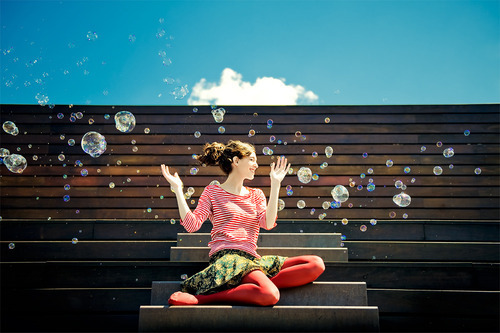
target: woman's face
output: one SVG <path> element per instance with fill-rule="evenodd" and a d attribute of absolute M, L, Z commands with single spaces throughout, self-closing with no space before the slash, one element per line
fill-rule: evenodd
<path fill-rule="evenodd" d="M 245 179 L 249 179 L 250 180 L 254 179 L 256 169 L 259 167 L 257 161 L 257 157 L 254 151 L 250 156 L 246 156 L 238 160 L 238 162 L 236 165 L 236 169 L 241 176 Z M 235 169 L 232 170 L 235 171 Z"/>

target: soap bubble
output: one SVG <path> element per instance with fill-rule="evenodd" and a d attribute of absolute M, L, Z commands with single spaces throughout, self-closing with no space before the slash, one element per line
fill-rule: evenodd
<path fill-rule="evenodd" d="M 369 182 L 367 186 L 367 191 L 371 192 L 375 190 L 376 187 L 374 183 L 373 182 Z"/>
<path fill-rule="evenodd" d="M 27 160 L 21 155 L 16 154 L 13 154 L 6 156 L 3 158 L 3 162 L 7 168 L 7 169 L 13 173 L 22 173 L 25 169 L 27 166 Z"/>
<path fill-rule="evenodd" d="M 399 189 L 402 188 L 402 187 L 404 184 L 401 180 L 397 180 L 395 183 L 395 187 Z"/>
<path fill-rule="evenodd" d="M 360 176 L 361 179 L 363 179 L 367 176 L 363 173 L 361 173 Z"/>
<path fill-rule="evenodd" d="M 68 142 L 69 147 L 70 146 L 74 146 L 75 144 L 75 140 L 73 139 L 69 139 Z"/>
<path fill-rule="evenodd" d="M 65 184 L 64 187 L 65 190 L 69 190 L 70 189 L 70 185 L 69 184 Z"/>
<path fill-rule="evenodd" d="M 251 137 L 255 135 L 255 130 L 251 129 L 250 131 L 249 129 L 248 137 Z"/>
<path fill-rule="evenodd" d="M 273 135 L 271 135 L 269 140 L 270 142 L 274 142 L 276 139 L 277 138 Z"/>
<path fill-rule="evenodd" d="M 88 170 L 86 169 L 82 169 L 80 173 L 82 175 L 80 176 L 86 177 L 88 174 Z"/>
<path fill-rule="evenodd" d="M 367 169 L 367 173 L 369 174 L 373 174 L 374 170 L 372 168 L 368 168 L 370 169 Z"/>
<path fill-rule="evenodd" d="M 371 225 L 376 225 L 377 224 L 377 220 L 375 219 L 371 219 L 370 222 Z"/>
<path fill-rule="evenodd" d="M 396 212 L 392 211 L 389 213 L 389 217 L 391 218 L 395 218 L 396 216 Z"/>
<path fill-rule="evenodd" d="M 364 152 L 362 155 L 363 158 L 367 158 L 368 157 L 368 153 Z"/>
<path fill-rule="evenodd" d="M 323 162 L 320 166 L 321 169 L 325 169 L 328 165 L 328 163 L 327 162 Z"/>
<path fill-rule="evenodd" d="M 195 193 L 195 189 L 193 187 L 189 187 L 187 190 L 187 191 L 189 194 L 190 195 L 194 194 Z"/>
<path fill-rule="evenodd" d="M 358 185 L 357 188 L 358 190 L 362 190 L 363 189 L 363 185 Z"/>
<path fill-rule="evenodd" d="M 58 119 L 63 119 L 64 118 L 64 114 L 62 113 L 58 113 L 57 116 Z"/>
<path fill-rule="evenodd" d="M 201 135 L 202 134 L 198 131 L 197 130 L 194 134 L 195 138 L 199 138 Z"/>
<path fill-rule="evenodd" d="M 179 100 L 184 98 L 189 92 L 188 85 L 186 84 L 183 86 L 179 86 L 175 88 L 174 89 L 171 93 L 174 97 L 174 99 Z M 166 63 L 164 59 L 164 64 L 166 64 L 168 63 L 168 66 L 171 62 L 171 60 L 167 58 L 166 60 L 169 61 Z"/>
<path fill-rule="evenodd" d="M 295 134 L 296 137 L 300 137 L 302 135 L 301 131 L 296 131 Z"/>
<path fill-rule="evenodd" d="M 454 156 L 454 149 L 450 147 L 448 148 L 447 148 L 443 151 L 443 155 L 445 158 L 449 158 L 453 156 Z"/>
<path fill-rule="evenodd" d="M 330 118 L 328 117 L 327 116 L 324 120 L 325 123 L 329 123 L 330 122 Z"/>
<path fill-rule="evenodd" d="M 175 219 L 171 219 L 170 222 L 171 224 L 175 224 L 176 223 Z"/>
<path fill-rule="evenodd" d="M 306 204 L 304 200 L 298 200 L 297 203 L 297 207 L 300 209 L 302 209 L 306 207 Z"/>
<path fill-rule="evenodd" d="M 61 134 L 59 138 L 61 139 L 59 140 L 64 140 L 65 139 L 65 135 L 63 134 Z"/>
<path fill-rule="evenodd" d="M 15 136 L 19 134 L 19 130 L 13 121 L 5 121 L 2 126 L 3 130 L 8 134 Z"/>
<path fill-rule="evenodd" d="M 198 172 L 200 170 L 196 167 L 194 167 L 190 169 L 190 174 L 192 175 L 196 175 Z"/>
<path fill-rule="evenodd" d="M 284 209 L 285 207 L 285 202 L 281 199 L 279 199 L 278 202 L 278 211 L 280 211 Z"/>
<path fill-rule="evenodd" d="M 149 134 L 150 132 L 150 128 L 145 128 L 144 131 L 145 134 Z"/>
<path fill-rule="evenodd" d="M 88 122 L 90 126 L 91 125 L 94 123 L 94 119 L 93 118 L 89 118 Z"/>
<path fill-rule="evenodd" d="M 480 175 L 482 171 L 481 168 L 480 169 L 479 167 L 475 169 L 474 172 L 476 175 Z"/>
<path fill-rule="evenodd" d="M 332 156 L 333 152 L 333 148 L 329 146 L 328 146 L 326 147 L 325 148 L 325 154 L 327 158 L 330 158 Z"/>
<path fill-rule="evenodd" d="M 135 117 L 131 112 L 127 111 L 121 111 L 117 113 L 116 113 L 114 117 L 115 121 L 115 125 L 116 127 L 120 132 L 127 133 L 131 132 L 135 127 L 136 123 Z"/>
<path fill-rule="evenodd" d="M 218 108 L 211 111 L 214 118 L 215 122 L 220 123 L 223 121 L 224 116 L 226 112 L 224 108 Z"/>
<path fill-rule="evenodd" d="M 411 168 L 408 166 L 404 168 L 404 173 L 406 173 L 407 174 L 411 172 Z"/>
<path fill-rule="evenodd" d="M 88 31 L 86 36 L 87 38 L 87 40 L 91 41 L 95 41 L 98 37 L 97 33 L 92 31 Z"/>
<path fill-rule="evenodd" d="M 107 144 L 104 136 L 97 132 L 91 131 L 85 134 L 82 139 L 81 144 L 82 149 L 88 154 L 93 157 L 96 158 L 103 154 L 106 150 Z"/>
<path fill-rule="evenodd" d="M 133 152 L 137 152 L 138 151 L 138 147 L 137 146 L 133 146 L 132 149 Z"/>
<path fill-rule="evenodd" d="M 108 184 L 109 188 L 113 189 L 111 188 L 115 188 L 115 183 L 114 182 L 111 182 Z"/>
<path fill-rule="evenodd" d="M 311 208 L 310 213 L 310 215 L 314 215 L 315 212 L 315 208 Z"/>
<path fill-rule="evenodd" d="M 66 202 L 70 201 L 70 196 L 68 195 L 64 195 L 63 198 L 64 202 Z"/>
<path fill-rule="evenodd" d="M 340 203 L 347 201 L 349 197 L 349 193 L 347 189 L 342 185 L 337 185 L 332 189 L 331 194 L 335 201 L 342 202 Z"/>
<path fill-rule="evenodd" d="M 271 129 L 273 124 L 273 120 L 272 119 L 268 119 L 267 122 L 267 128 L 270 129 Z"/>
<path fill-rule="evenodd" d="M 442 147 L 443 143 L 440 141 L 439 140 L 436 144 L 437 147 Z"/>
<path fill-rule="evenodd" d="M 220 134 L 224 134 L 225 132 L 225 127 L 224 126 L 220 126 L 218 129 L 218 131 Z"/>
<path fill-rule="evenodd" d="M 181 280 L 186 280 L 188 278 L 187 274 L 182 274 L 181 276 Z"/>
<path fill-rule="evenodd" d="M 15 243 L 9 243 L 8 248 L 11 250 L 15 249 Z"/>
<path fill-rule="evenodd" d="M 109 114 L 105 114 L 104 117 L 106 120 L 110 119 L 110 115 Z"/>
<path fill-rule="evenodd" d="M 347 225 L 348 223 L 348 219 L 347 218 L 343 218 L 341 221 L 343 225 Z"/>
<path fill-rule="evenodd" d="M 341 203 L 337 201 L 332 201 L 330 205 L 330 206 L 332 209 L 336 209 L 341 207 Z"/>
<path fill-rule="evenodd" d="M 4 148 L 0 148 L 0 157 L 2 158 L 9 155 L 10 153 L 10 151 L 8 149 Z"/>
<path fill-rule="evenodd" d="M 312 172 L 310 168 L 306 167 L 301 167 L 297 173 L 298 178 L 300 182 L 305 184 L 309 183 L 312 179 Z"/>
<path fill-rule="evenodd" d="M 366 232 L 367 230 L 367 226 L 365 225 L 361 225 L 360 228 L 361 233 L 362 232 Z"/>
<path fill-rule="evenodd" d="M 326 216 L 328 214 L 325 213 L 323 213 L 319 215 L 318 218 L 319 220 L 323 220 Z"/>
<path fill-rule="evenodd" d="M 268 147 L 264 147 L 263 150 L 263 154 L 267 156 L 269 156 L 273 155 L 273 151 L 272 149 Z"/>
<path fill-rule="evenodd" d="M 197 113 L 198 112 L 198 108 L 196 107 L 194 107 L 193 110 L 194 113 Z"/>
<path fill-rule="evenodd" d="M 392 167 L 394 163 L 393 162 L 393 161 L 389 159 L 389 160 L 386 161 L 386 166 L 388 167 Z"/>
<path fill-rule="evenodd" d="M 211 181 L 210 185 L 220 185 L 220 182 L 218 180 L 215 180 Z"/>
<path fill-rule="evenodd" d="M 77 119 L 82 119 L 83 117 L 83 113 L 81 112 L 77 112 L 75 115 Z"/>
<path fill-rule="evenodd" d="M 470 130 L 465 130 L 464 133 L 465 136 L 469 136 L 470 134 Z"/>
<path fill-rule="evenodd" d="M 77 244 L 78 242 L 78 238 L 72 238 L 72 244 Z"/>
<path fill-rule="evenodd" d="M 407 194 L 403 192 L 393 196 L 393 202 L 400 207 L 407 207 L 411 202 L 411 197 Z"/>
<path fill-rule="evenodd" d="M 330 202 L 328 201 L 324 201 L 322 204 L 322 208 L 326 210 L 330 208 Z"/>
<path fill-rule="evenodd" d="M 441 175 L 443 171 L 442 167 L 438 166 L 435 166 L 433 169 L 433 173 L 436 175 Z"/>
<path fill-rule="evenodd" d="M 426 150 L 426 146 L 421 146 L 421 152 L 427 151 Z"/>
<path fill-rule="evenodd" d="M 403 219 L 407 219 L 408 218 L 408 214 L 406 213 L 405 213 L 402 215 Z"/>
<path fill-rule="evenodd" d="M 60 154 L 58 157 L 59 162 L 60 161 L 64 161 L 65 159 L 65 155 L 64 154 Z"/>

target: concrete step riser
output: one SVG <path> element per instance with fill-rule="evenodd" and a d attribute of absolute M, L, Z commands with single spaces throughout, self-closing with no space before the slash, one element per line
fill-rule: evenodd
<path fill-rule="evenodd" d="M 289 257 L 304 255 L 317 255 L 322 258 L 326 262 L 348 262 L 348 248 L 310 248 L 262 247 L 257 249 L 257 251 L 261 256 L 270 255 L 277 255 Z M 171 247 L 170 260 L 172 261 L 208 262 L 209 247 Z"/>
<path fill-rule="evenodd" d="M 257 244 L 260 247 L 325 247 L 329 248 L 334 247 L 340 247 L 341 241 L 341 233 L 260 233 Z M 210 233 L 179 233 L 177 236 L 177 246 L 190 247 L 206 246 L 210 240 Z"/>
<path fill-rule="evenodd" d="M 263 307 L 231 306 L 141 306 L 139 322 L 139 332 L 193 331 L 210 331 L 223 332 L 228 331 L 239 332 L 243 331 L 260 332 L 278 332 L 282 331 L 293 332 L 331 332 L 335 331 L 348 332 L 379 332 L 379 326 L 378 307 L 351 307 L 345 306 L 341 307 L 285 306 Z"/>
<path fill-rule="evenodd" d="M 294 288 L 289 288 L 280 290 L 280 300 L 277 305 L 298 306 L 367 306 L 367 291 L 365 282 L 314 282 L 306 285 Z M 152 284 L 151 305 L 166 305 L 169 297 L 173 293 L 180 290 L 180 282 L 174 281 L 159 281 Z"/>

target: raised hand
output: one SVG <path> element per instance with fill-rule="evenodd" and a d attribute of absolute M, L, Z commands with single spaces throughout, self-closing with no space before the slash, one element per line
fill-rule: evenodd
<path fill-rule="evenodd" d="M 291 164 L 289 163 L 287 166 L 287 160 L 284 156 L 280 156 L 275 164 L 274 161 L 271 165 L 271 169 L 270 174 L 271 182 L 280 183 L 284 178 L 288 172 L 290 168 Z"/>
<path fill-rule="evenodd" d="M 170 185 L 173 190 L 180 189 L 182 190 L 183 186 L 183 184 L 177 172 L 173 175 L 169 172 L 168 166 L 166 166 L 163 164 L 161 164 L 161 168 L 164 178 L 168 181 Z"/>

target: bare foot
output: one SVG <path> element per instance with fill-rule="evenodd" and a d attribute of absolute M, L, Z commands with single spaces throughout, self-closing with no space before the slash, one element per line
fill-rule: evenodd
<path fill-rule="evenodd" d="M 193 295 L 183 292 L 179 291 L 172 294 L 167 302 L 171 305 L 197 305 L 198 303 L 198 299 Z"/>

